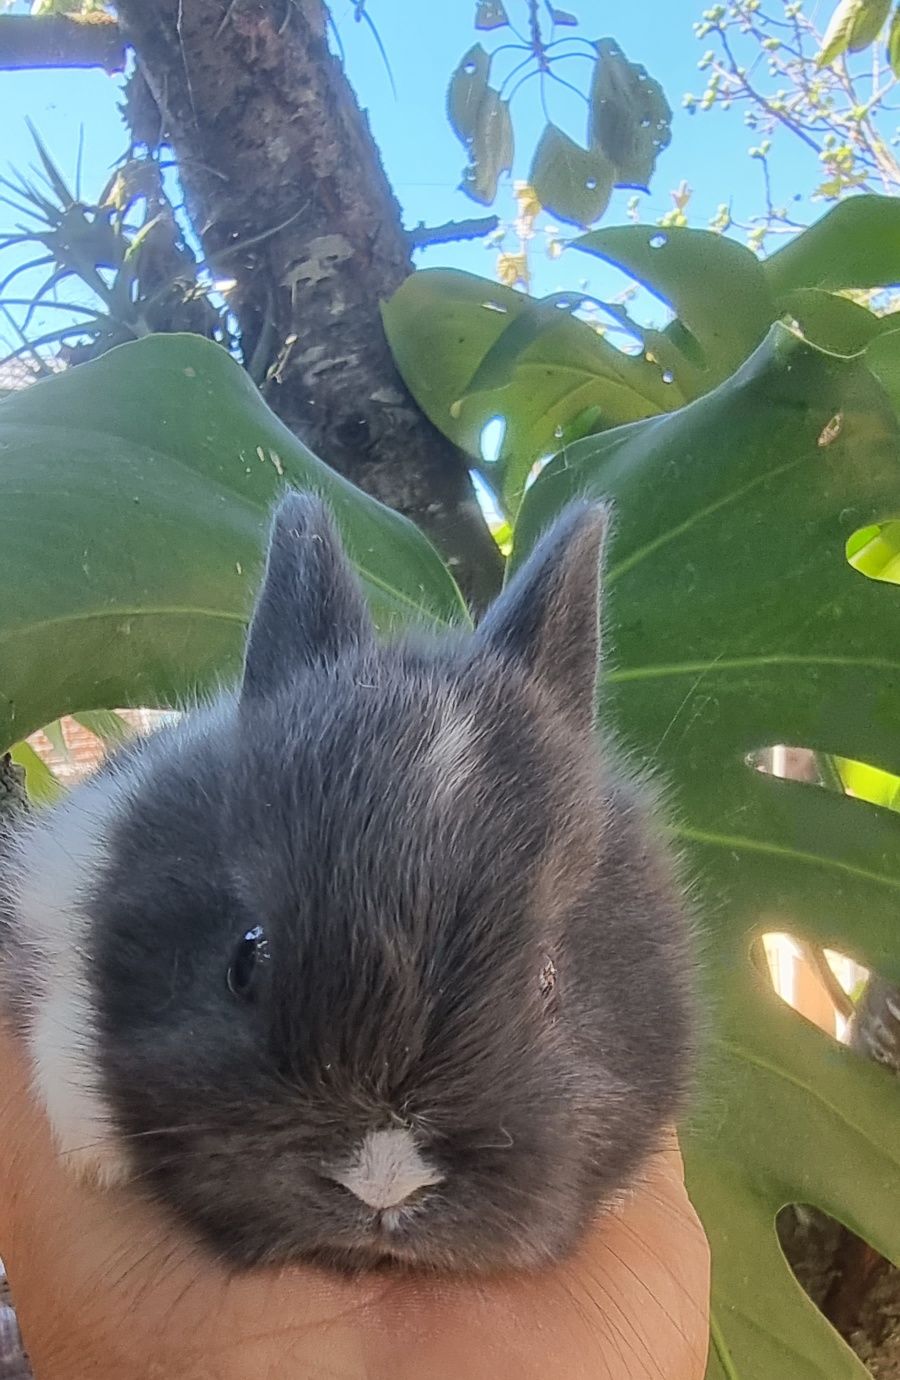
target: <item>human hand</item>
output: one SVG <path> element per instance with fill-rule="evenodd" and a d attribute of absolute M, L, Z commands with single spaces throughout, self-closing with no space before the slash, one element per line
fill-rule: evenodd
<path fill-rule="evenodd" d="M 78 1185 L 55 1156 L 45 1120 L 29 1096 L 20 1050 L 8 1034 L 0 1030 L 0 1247 L 36 1380 L 369 1380 L 546 1380 L 702 1380 L 707 1347 L 709 1258 L 705 1237 L 686 1195 L 676 1138 L 652 1161 L 624 1210 L 599 1220 L 573 1258 L 534 1274 L 465 1280 L 373 1275 L 349 1280 L 312 1267 L 230 1274 L 125 1191 L 100 1192 Z"/>

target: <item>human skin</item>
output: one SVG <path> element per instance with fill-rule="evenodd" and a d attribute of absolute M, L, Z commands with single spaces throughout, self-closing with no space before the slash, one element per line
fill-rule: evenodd
<path fill-rule="evenodd" d="M 703 1380 L 707 1347 L 709 1259 L 705 1236 L 688 1199 L 675 1135 L 652 1161 L 622 1210 L 599 1220 L 572 1258 L 534 1274 L 473 1279 L 431 1279 L 382 1274 L 349 1279 L 309 1267 L 232 1274 L 168 1226 L 157 1213 L 123 1190 L 102 1192 L 79 1185 L 54 1155 L 47 1124 L 30 1097 L 19 1047 L 0 1029 L 0 1247 L 36 1380 L 319 1380 L 679 1380 Z"/>

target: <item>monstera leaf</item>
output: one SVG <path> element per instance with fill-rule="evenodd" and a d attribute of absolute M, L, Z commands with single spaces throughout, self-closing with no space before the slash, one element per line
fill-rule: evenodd
<path fill-rule="evenodd" d="M 15 394 L 0 404 L 0 510 L 4 516 L 0 563 L 0 747 L 65 714 L 132 703 L 156 705 L 194 694 L 235 670 L 259 569 L 268 510 L 285 484 L 314 488 L 330 500 L 378 621 L 457 621 L 466 614 L 455 584 L 429 543 L 410 523 L 366 496 L 313 456 L 269 410 L 243 370 L 218 346 L 194 336 L 152 336 Z"/>
<path fill-rule="evenodd" d="M 504 417 L 506 429 L 500 455 L 487 478 L 511 515 L 517 510 L 532 465 L 574 437 L 677 408 L 718 386 L 753 352 L 776 319 L 793 321 L 811 341 L 837 353 L 851 354 L 900 323 L 897 317 L 882 317 L 839 294 L 844 289 L 875 288 L 900 281 L 900 199 L 865 194 L 842 203 L 764 262 L 730 237 L 685 227 L 614 226 L 575 238 L 570 247 L 619 267 L 661 301 L 660 327 L 648 328 L 631 319 L 619 303 L 605 303 L 605 317 L 631 334 L 643 349 L 640 355 L 627 354 L 570 314 L 579 304 L 578 294 L 557 294 L 551 305 L 568 308 L 565 313 L 472 275 L 440 270 L 419 272 L 407 280 L 384 308 L 385 328 L 399 368 L 410 391 L 438 428 L 476 457 L 483 427 L 494 416 Z"/>
<path fill-rule="evenodd" d="M 675 356 L 669 364 L 677 380 L 695 396 L 722 381 L 756 348 L 770 324 L 778 318 L 794 318 L 808 337 L 823 347 L 850 354 L 884 328 L 883 318 L 837 294 L 846 289 L 874 289 L 900 281 L 900 199 L 865 194 L 838 204 L 817 222 L 763 262 L 748 249 L 726 236 L 685 227 L 658 228 L 638 225 L 612 227 L 580 236 L 571 247 L 613 263 L 662 300 L 673 312 L 677 321 L 666 331 L 673 346 L 692 344 L 683 360 Z M 690 380 L 683 376 L 693 354 L 703 369 Z"/>
<path fill-rule="evenodd" d="M 684 329 L 691 335 L 704 370 L 703 391 L 721 381 L 757 346 L 778 314 L 760 262 L 750 250 L 728 237 L 686 227 L 663 229 L 633 224 L 592 232 L 577 239 L 574 247 L 617 265 L 670 306 Z M 682 371 L 676 365 L 676 378 Z"/>
<path fill-rule="evenodd" d="M 871 194 L 855 196 L 837 204 L 802 234 L 789 241 L 766 261 L 765 270 L 772 290 L 779 294 L 801 287 L 814 287 L 832 290 L 849 289 L 878 289 L 900 282 L 900 202 L 898 198 Z"/>
<path fill-rule="evenodd" d="M 796 1201 L 823 1208 L 900 1264 L 900 1217 L 895 1208 L 900 1169 L 900 1084 L 804 1022 L 778 999 L 751 960 L 752 941 L 763 931 L 783 930 L 850 954 L 893 980 L 900 980 L 900 816 L 861 800 L 761 774 L 749 764 L 757 750 L 776 744 L 803 746 L 900 772 L 900 591 L 852 570 L 844 552 L 853 533 L 900 514 L 900 450 L 895 414 L 863 361 L 828 355 L 779 325 L 735 376 L 689 407 L 578 442 L 547 467 L 525 496 L 515 537 L 514 565 L 570 496 L 587 491 L 611 497 L 617 508 L 606 582 L 608 651 L 601 710 L 628 758 L 657 767 L 667 788 L 671 825 L 697 896 L 711 1043 L 684 1138 L 690 1188 L 712 1242 L 714 1263 L 710 1380 L 855 1380 L 868 1374 L 797 1286 L 776 1240 L 775 1217 L 783 1205 Z"/>
<path fill-rule="evenodd" d="M 479 457 L 482 428 L 497 414 L 507 421 L 500 456 L 489 479 L 514 509 L 534 461 L 557 450 L 566 429 L 590 408 L 598 408 L 605 425 L 614 426 L 664 411 L 670 391 L 659 365 L 623 353 L 567 311 L 548 309 L 522 293 L 461 271 L 437 269 L 413 273 L 383 307 L 385 330 L 400 373 L 421 408 L 438 428 L 474 457 Z M 675 405 L 685 399 L 676 388 Z"/>

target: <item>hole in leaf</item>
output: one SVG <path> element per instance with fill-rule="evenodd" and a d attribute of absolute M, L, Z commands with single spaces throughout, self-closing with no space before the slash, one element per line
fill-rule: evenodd
<path fill-rule="evenodd" d="M 840 436 L 843 425 L 843 413 L 838 413 L 832 417 L 823 429 L 818 438 L 817 444 L 821 449 L 830 445 Z"/>
<path fill-rule="evenodd" d="M 766 932 L 761 938 L 768 976 L 777 995 L 795 1011 L 834 1039 L 845 1043 L 855 1001 L 862 990 L 868 977 L 867 970 L 847 956 L 835 950 L 823 948 L 784 932 Z"/>
<path fill-rule="evenodd" d="M 552 455 L 545 455 L 536 460 L 529 471 L 524 484 L 524 491 L 527 491 L 539 476 L 543 469 L 553 457 Z"/>
<path fill-rule="evenodd" d="M 500 414 L 489 419 L 482 428 L 480 435 L 480 452 L 483 460 L 488 463 L 496 463 L 499 458 L 505 437 L 507 426 L 507 419 Z"/>
<path fill-rule="evenodd" d="M 781 778 L 820 786 L 900 813 L 900 776 L 871 764 L 832 753 L 822 753 L 806 748 L 776 745 L 748 753 L 744 760 L 751 769 Z"/>
<path fill-rule="evenodd" d="M 132 708 L 112 711 L 100 710 L 63 718 L 31 735 L 26 742 L 38 759 L 63 787 L 74 785 L 97 767 L 105 755 L 109 745 L 137 733 L 146 733 L 166 724 L 177 722 L 180 716 L 179 712 L 150 709 Z"/>
<path fill-rule="evenodd" d="M 466 74 L 473 75 L 477 70 L 475 62 L 470 61 L 465 63 L 463 69 Z"/>
<path fill-rule="evenodd" d="M 667 236 L 662 233 L 657 233 L 650 237 L 649 243 L 650 247 L 655 249 L 663 247 L 667 242 Z"/>
<path fill-rule="evenodd" d="M 508 309 L 507 307 L 494 301 L 486 301 L 481 304 L 485 309 L 503 314 L 507 313 Z"/>
<path fill-rule="evenodd" d="M 895 519 L 858 529 L 847 540 L 845 550 L 847 560 L 853 568 L 869 578 L 900 585 L 900 520 Z"/>
<path fill-rule="evenodd" d="M 900 1356 L 900 1272 L 869 1244 L 824 1211 L 805 1204 L 790 1204 L 780 1211 L 775 1223 L 779 1243 L 793 1274 L 806 1294 L 876 1377 L 895 1377 Z"/>
<path fill-rule="evenodd" d="M 592 191 L 596 189 L 598 184 L 596 178 L 592 177 L 586 179 L 585 185 L 587 189 Z"/>
<path fill-rule="evenodd" d="M 488 527 L 491 533 L 504 555 L 508 556 L 512 545 L 512 533 L 510 525 L 500 508 L 496 496 L 480 474 L 476 471 L 471 471 L 471 476 L 477 500 Z"/>
<path fill-rule="evenodd" d="M 664 370 L 662 374 L 662 381 L 666 384 L 670 384 L 674 382 L 674 373 L 670 370 Z"/>

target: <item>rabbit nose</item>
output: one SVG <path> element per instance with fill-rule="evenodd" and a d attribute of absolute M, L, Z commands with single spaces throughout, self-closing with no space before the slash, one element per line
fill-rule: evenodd
<path fill-rule="evenodd" d="M 419 1189 L 440 1183 L 444 1176 L 425 1159 L 411 1131 L 404 1128 L 390 1128 L 367 1133 L 353 1154 L 345 1164 L 331 1171 L 330 1177 L 371 1208 L 382 1211 L 398 1206 Z"/>

